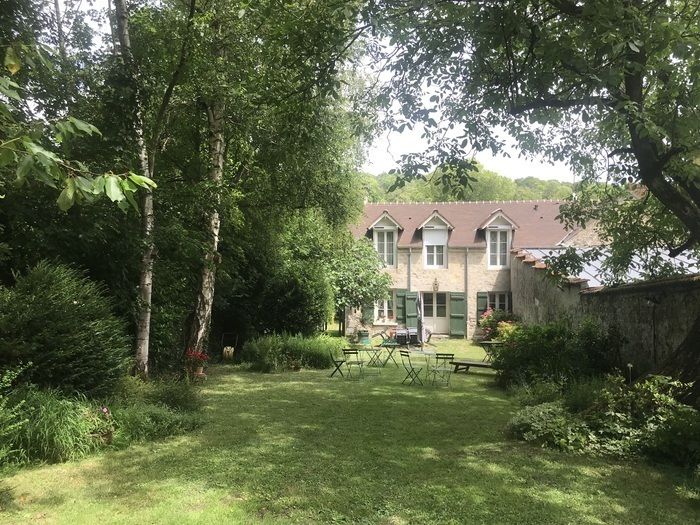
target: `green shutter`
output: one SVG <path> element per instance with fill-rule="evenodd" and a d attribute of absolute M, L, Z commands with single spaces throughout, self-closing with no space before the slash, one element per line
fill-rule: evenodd
<path fill-rule="evenodd" d="M 488 306 L 488 292 L 478 292 L 477 295 L 477 310 L 476 308 L 477 322 L 480 319 L 482 314 L 487 310 Z"/>
<path fill-rule="evenodd" d="M 513 305 L 512 292 L 508 292 L 508 312 L 512 313 L 513 311 Z"/>
<path fill-rule="evenodd" d="M 363 325 L 372 325 L 374 321 L 374 305 L 366 305 L 362 307 L 362 314 L 361 321 Z"/>
<path fill-rule="evenodd" d="M 397 323 L 403 325 L 406 321 L 406 312 L 405 308 L 406 292 L 408 292 L 404 289 L 396 289 L 395 292 L 396 301 L 394 307 L 396 319 Z"/>
<path fill-rule="evenodd" d="M 417 328 L 417 310 L 416 306 L 417 292 L 406 292 L 405 311 L 406 321 L 405 323 L 407 328 Z"/>
<path fill-rule="evenodd" d="M 466 305 L 464 293 L 450 293 L 449 296 L 450 319 L 449 328 L 449 334 L 452 336 L 465 336 L 466 330 Z"/>

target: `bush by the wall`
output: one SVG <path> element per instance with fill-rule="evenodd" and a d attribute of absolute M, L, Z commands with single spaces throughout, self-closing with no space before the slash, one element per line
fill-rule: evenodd
<path fill-rule="evenodd" d="M 605 330 L 588 320 L 575 329 L 562 322 L 543 325 L 521 325 L 510 334 L 503 347 L 494 354 L 493 366 L 498 374 L 499 381 L 505 385 L 530 383 L 543 379 L 558 381 L 600 375 L 613 370 L 619 363 L 619 351 L 620 341 L 614 330 Z"/>
<path fill-rule="evenodd" d="M 243 362 L 250 363 L 253 370 L 265 372 L 279 372 L 287 370 L 297 370 L 301 368 L 309 368 L 322 369 L 332 366 L 331 352 L 336 356 L 344 345 L 340 339 L 323 335 L 312 337 L 293 336 L 272 334 L 260 337 L 246 342 L 243 348 L 242 355 Z"/>
<path fill-rule="evenodd" d="M 501 339 L 503 332 L 509 331 L 511 326 L 514 326 L 518 319 L 513 313 L 502 310 L 494 310 L 489 307 L 480 317 L 478 323 L 482 329 L 484 338 L 488 340 L 493 339 Z"/>
<path fill-rule="evenodd" d="M 692 469 L 700 465 L 700 412 L 678 401 L 687 385 L 659 376 L 648 377 L 629 386 L 621 376 L 609 376 L 604 379 L 596 378 L 570 383 L 564 386 L 561 399 L 525 407 L 512 418 L 508 428 L 515 437 L 544 446 L 566 450 L 577 450 L 620 457 L 644 455 L 673 462 Z"/>
<path fill-rule="evenodd" d="M 130 346 L 124 323 L 112 314 L 112 303 L 106 296 L 102 287 L 70 267 L 45 263 L 39 264 L 26 275 L 18 277 L 14 288 L 0 288 L 0 366 L 11 367 L 23 362 L 33 363 L 22 376 L 28 381 L 41 387 L 58 388 L 65 392 L 99 396 L 109 394 L 129 366 Z"/>

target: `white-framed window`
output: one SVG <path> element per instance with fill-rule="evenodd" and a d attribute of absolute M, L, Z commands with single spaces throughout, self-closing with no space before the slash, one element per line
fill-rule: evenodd
<path fill-rule="evenodd" d="M 445 245 L 427 245 L 425 248 L 425 263 L 426 267 L 432 267 L 441 268 L 445 267 Z"/>
<path fill-rule="evenodd" d="M 375 230 L 374 233 L 375 248 L 384 262 L 388 266 L 395 266 L 396 248 L 396 230 Z"/>
<path fill-rule="evenodd" d="M 488 268 L 504 268 L 509 266 L 508 252 L 509 244 L 509 230 L 501 229 L 495 229 L 491 230 L 487 230 L 487 234 Z"/>
<path fill-rule="evenodd" d="M 393 301 L 393 294 L 392 297 L 384 300 L 379 300 L 375 302 L 375 324 L 382 324 L 395 323 L 394 300 Z"/>
<path fill-rule="evenodd" d="M 506 292 L 488 292 L 488 307 L 493 310 L 500 310 L 509 311 L 509 294 Z"/>

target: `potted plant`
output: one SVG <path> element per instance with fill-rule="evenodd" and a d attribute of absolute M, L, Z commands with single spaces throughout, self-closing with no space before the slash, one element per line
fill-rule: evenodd
<path fill-rule="evenodd" d="M 185 355 L 186 367 L 190 376 L 196 378 L 204 378 L 207 376 L 204 372 L 204 366 L 208 360 L 208 356 L 204 351 L 200 351 L 193 348 L 189 348 Z"/>

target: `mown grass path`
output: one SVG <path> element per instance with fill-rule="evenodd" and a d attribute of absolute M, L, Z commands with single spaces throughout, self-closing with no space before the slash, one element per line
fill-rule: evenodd
<path fill-rule="evenodd" d="M 79 462 L 26 469 L 2 482 L 0 523 L 102 523 L 349 523 L 620 524 L 666 524 L 697 523 L 700 517 L 699 495 L 683 485 L 683 475 L 674 469 L 653 467 L 639 462 L 616 462 L 540 450 L 508 440 L 502 431 L 515 406 L 509 398 L 493 386 L 492 376 L 483 373 L 455 376 L 450 390 L 400 386 L 401 374 L 393 367 L 360 383 L 327 378 L 326 371 L 265 375 L 239 371 L 231 367 L 215 367 L 206 385 L 208 424 L 198 432 L 170 440 L 106 453 Z"/>

